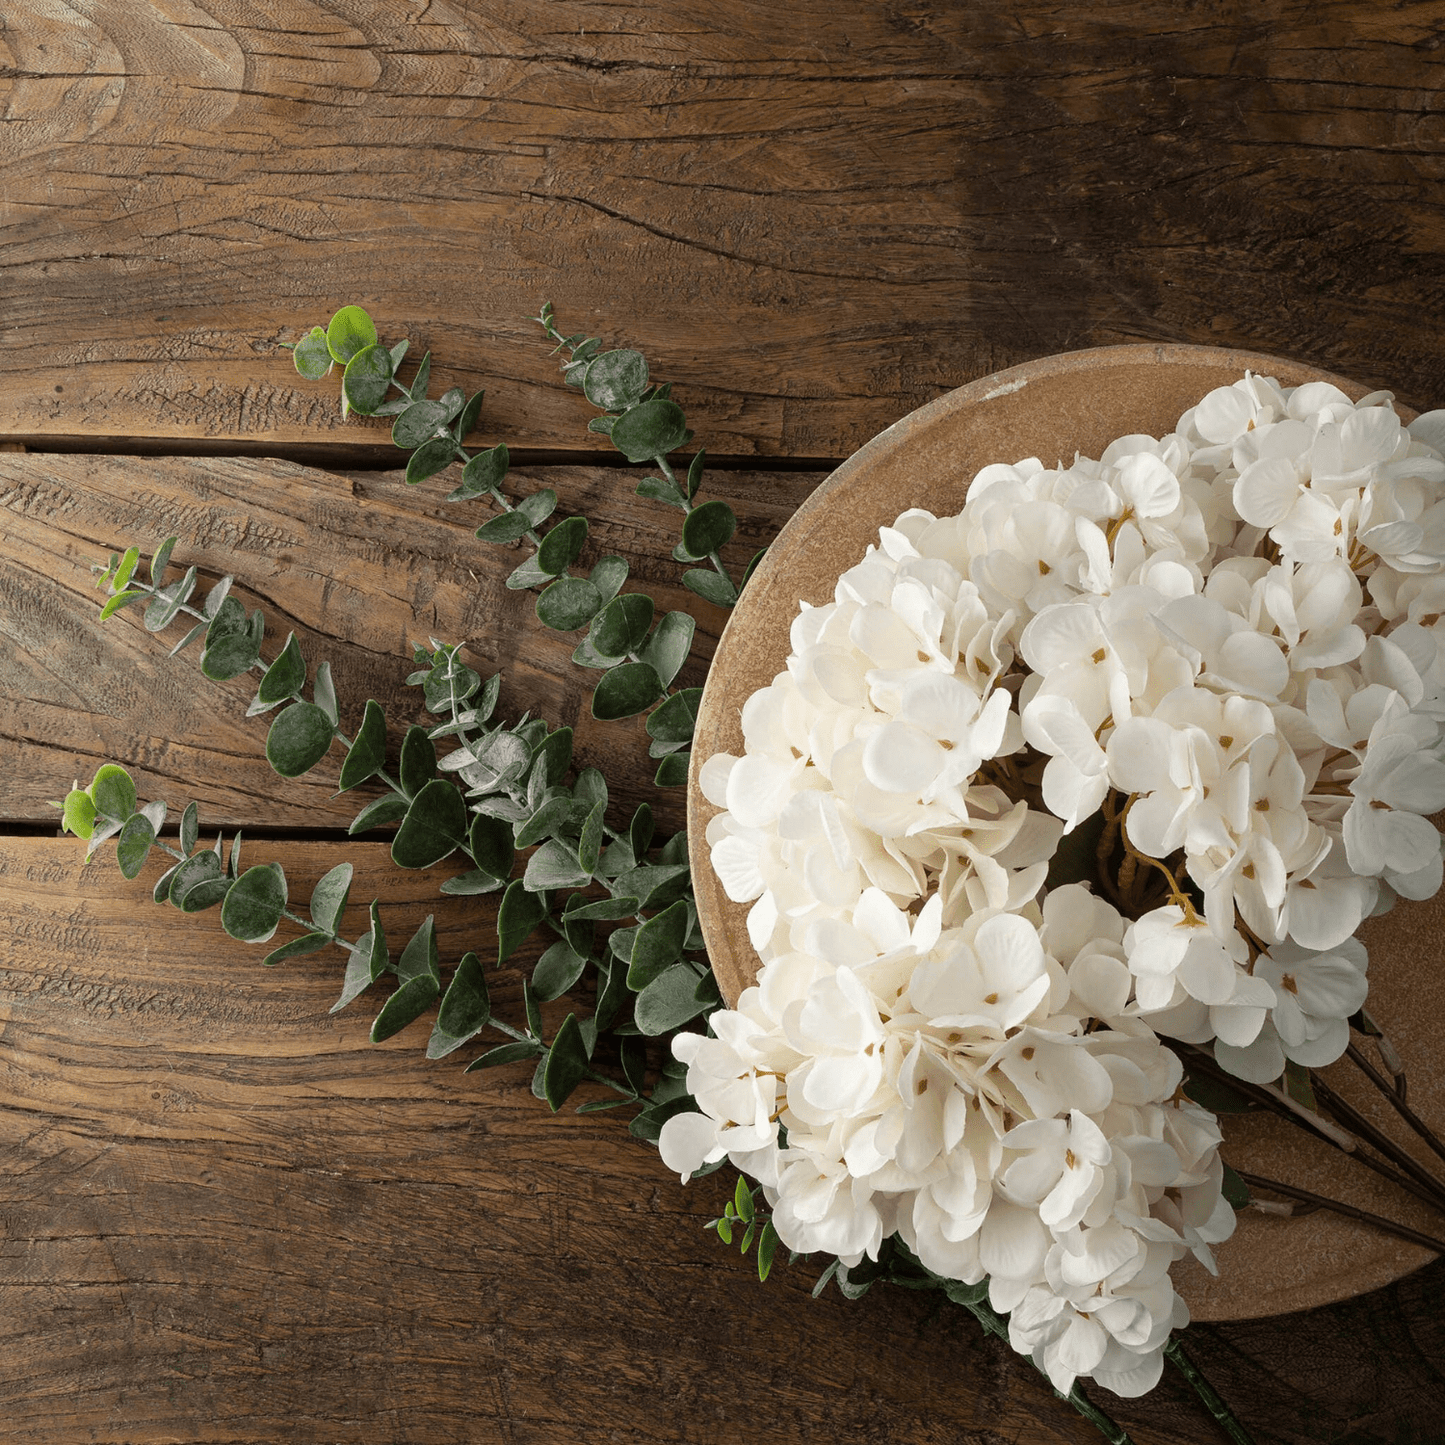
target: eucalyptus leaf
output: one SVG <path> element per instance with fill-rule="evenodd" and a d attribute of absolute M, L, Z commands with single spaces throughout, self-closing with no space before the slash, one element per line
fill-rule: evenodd
<path fill-rule="evenodd" d="M 205 632 L 207 625 L 205 620 L 197 623 L 170 649 L 169 656 L 174 657 L 184 650 L 193 641 Z"/>
<path fill-rule="evenodd" d="M 573 651 L 571 658 L 574 664 L 582 667 L 600 670 L 607 670 L 617 666 L 624 660 L 619 657 L 605 657 L 598 653 L 586 637 Z"/>
<path fill-rule="evenodd" d="M 306 681 L 306 668 L 296 636 L 293 631 L 288 636 L 282 651 L 266 670 L 259 684 L 257 696 L 259 701 L 268 704 L 274 704 L 295 696 L 300 690 Z"/>
<path fill-rule="evenodd" d="M 370 316 L 360 306 L 350 305 L 340 309 L 331 319 L 325 334 L 330 355 L 335 362 L 345 365 L 359 352 L 377 343 L 377 332 Z"/>
<path fill-rule="evenodd" d="M 654 603 L 649 596 L 637 592 L 616 596 L 596 617 L 589 632 L 589 639 L 595 649 L 603 655 L 624 657 L 639 647 L 647 637 L 654 614 Z"/>
<path fill-rule="evenodd" d="M 436 775 L 436 750 L 424 727 L 413 725 L 408 730 L 403 742 L 399 765 L 399 779 L 402 790 L 410 797 L 415 797 Z"/>
<path fill-rule="evenodd" d="M 615 878 L 613 885 L 618 892 L 638 896 L 643 909 L 665 907 L 686 891 L 689 868 L 685 861 L 674 864 L 643 865 L 624 871 Z"/>
<path fill-rule="evenodd" d="M 348 751 L 339 773 L 338 792 L 346 792 L 373 776 L 385 765 L 386 737 L 386 722 L 383 710 L 375 700 L 369 699 L 366 704 L 362 724 Z"/>
<path fill-rule="evenodd" d="M 680 691 L 667 699 L 647 717 L 646 726 L 648 734 L 664 742 L 686 742 L 692 740 L 702 693 L 702 688 L 691 688 Z"/>
<path fill-rule="evenodd" d="M 435 779 L 424 786 L 413 799 L 392 843 L 391 857 L 398 866 L 410 869 L 426 868 L 442 860 L 467 842 L 467 812 L 460 793 L 452 783 L 444 779 Z"/>
<path fill-rule="evenodd" d="M 667 1120 L 680 1114 L 700 1111 L 695 1100 L 688 1094 L 661 1103 L 652 1105 L 637 1115 L 629 1124 L 629 1132 L 635 1137 L 654 1143 L 659 1139 L 662 1126 Z"/>
<path fill-rule="evenodd" d="M 546 915 L 546 911 L 540 899 L 526 888 L 523 880 L 519 879 L 510 882 L 497 912 L 498 947 L 497 964 L 503 964 L 530 935 Z"/>
<path fill-rule="evenodd" d="M 591 876 L 599 863 L 605 828 L 604 819 L 606 804 L 605 798 L 593 806 L 583 825 L 578 843 L 578 857 L 581 868 Z"/>
<path fill-rule="evenodd" d="M 475 429 L 479 420 L 485 395 L 484 391 L 477 391 L 466 403 L 458 414 L 453 431 L 454 436 L 460 443 Z"/>
<path fill-rule="evenodd" d="M 105 621 L 119 611 L 134 602 L 148 597 L 152 594 L 145 591 L 132 590 L 118 593 L 110 598 L 103 607 L 100 614 L 100 620 Z"/>
<path fill-rule="evenodd" d="M 573 731 L 569 726 L 550 732 L 537 747 L 532 758 L 534 768 L 539 761 L 546 784 L 551 787 L 560 784 L 567 771 L 572 755 Z"/>
<path fill-rule="evenodd" d="M 181 897 L 179 905 L 182 912 L 189 914 L 206 910 L 224 902 L 235 885 L 235 880 L 228 876 L 203 879 L 189 887 Z"/>
<path fill-rule="evenodd" d="M 651 981 L 639 994 L 634 1005 L 634 1017 L 640 1031 L 646 1036 L 656 1037 L 667 1033 L 696 1017 L 705 1007 L 697 998 L 698 975 L 689 965 L 679 962 Z"/>
<path fill-rule="evenodd" d="M 223 871 L 221 859 L 211 850 L 207 849 L 194 853 L 179 864 L 173 871 L 168 896 L 172 904 L 180 908 L 187 892 L 198 883 L 221 878 Z"/>
<path fill-rule="evenodd" d="M 106 764 L 98 769 L 87 791 L 99 815 L 124 822 L 134 813 L 137 799 L 134 783 L 127 771 L 116 764 Z"/>
<path fill-rule="evenodd" d="M 714 571 L 696 568 L 684 572 L 682 579 L 683 585 L 703 599 L 720 607 L 730 607 L 737 601 L 737 593 L 730 579 Z"/>
<path fill-rule="evenodd" d="M 399 979 L 404 983 L 416 977 L 426 975 L 438 982 L 440 977 L 438 947 L 436 942 L 434 915 L 428 915 L 407 943 L 398 962 L 396 971 Z"/>
<path fill-rule="evenodd" d="M 271 725 L 266 742 L 266 757 L 275 772 L 288 778 L 300 776 L 321 761 L 330 749 L 334 734 L 331 720 L 322 709 L 311 703 L 296 700 L 279 713 Z"/>
<path fill-rule="evenodd" d="M 553 580 L 553 574 L 542 570 L 537 563 L 536 553 L 514 570 L 505 580 L 505 586 L 512 590 L 523 590 L 548 584 Z"/>
<path fill-rule="evenodd" d="M 497 1046 L 470 1063 L 465 1072 L 512 1063 L 535 1058 L 540 1051 L 540 1046 L 528 1041 L 520 1041 Z"/>
<path fill-rule="evenodd" d="M 692 459 L 689 465 L 686 478 L 686 486 L 687 496 L 689 500 L 695 497 L 699 488 L 704 469 L 706 453 L 704 448 L 699 450 Z"/>
<path fill-rule="evenodd" d="M 326 715 L 334 728 L 339 724 L 339 713 L 335 689 L 329 662 L 323 661 L 318 664 L 313 684 L 313 699 L 316 704 Z"/>
<path fill-rule="evenodd" d="M 608 800 L 608 788 L 604 777 L 600 771 L 594 767 L 586 767 L 579 772 L 573 786 L 573 796 L 578 802 L 593 806 L 599 803 L 605 804 Z"/>
<path fill-rule="evenodd" d="M 391 384 L 393 369 L 390 353 L 381 345 L 371 345 L 360 350 L 347 362 L 342 380 L 343 390 L 351 410 L 361 415 L 371 415 L 385 402 Z"/>
<path fill-rule="evenodd" d="M 747 564 L 737 589 L 739 593 L 746 587 L 766 555 L 768 548 L 762 548 L 757 551 Z"/>
<path fill-rule="evenodd" d="M 594 900 L 573 906 L 569 904 L 564 919 L 585 919 L 603 921 L 612 921 L 635 915 L 640 907 L 640 899 L 629 895 Z"/>
<path fill-rule="evenodd" d="M 699 505 L 688 514 L 682 526 L 682 541 L 685 548 L 695 556 L 702 557 L 720 551 L 736 532 L 736 518 L 730 506 L 724 502 L 716 500 Z"/>
<path fill-rule="evenodd" d="M 550 529 L 543 538 L 538 550 L 536 564 L 539 569 L 550 576 L 555 576 L 564 572 L 578 556 L 585 542 L 588 532 L 588 524 L 585 518 L 577 516 L 563 520 Z"/>
<path fill-rule="evenodd" d="M 309 913 L 317 928 L 332 936 L 339 931 L 353 879 L 354 870 L 352 863 L 344 862 L 330 869 L 315 885 L 309 903 Z"/>
<path fill-rule="evenodd" d="M 590 880 L 590 874 L 582 868 L 575 851 L 560 839 L 551 839 L 539 847 L 529 859 L 524 877 L 525 887 L 534 892 L 538 892 L 580 885 Z"/>
<path fill-rule="evenodd" d="M 540 1001 L 548 1002 L 564 995 L 582 976 L 587 960 L 564 940 L 558 940 L 545 951 L 534 969 L 531 981 L 533 991 Z"/>
<path fill-rule="evenodd" d="M 62 806 L 62 832 L 69 832 L 82 839 L 88 839 L 92 836 L 97 815 L 97 809 L 89 793 L 77 788 L 69 792 Z"/>
<path fill-rule="evenodd" d="M 583 383 L 584 394 L 593 405 L 604 411 L 624 411 L 638 403 L 647 387 L 649 376 L 646 358 L 636 350 L 618 349 L 598 354 L 588 368 Z"/>
<path fill-rule="evenodd" d="M 414 401 L 424 399 L 428 388 L 431 368 L 431 352 L 427 351 L 418 365 L 418 369 L 414 376 L 408 393 Z"/>
<path fill-rule="evenodd" d="M 371 971 L 371 940 L 369 934 L 361 939 L 356 949 L 351 952 L 345 973 L 341 995 L 329 1011 L 334 1014 L 345 1008 L 365 991 L 374 980 Z"/>
<path fill-rule="evenodd" d="M 391 968 L 389 947 L 380 917 L 378 899 L 371 902 L 369 911 L 371 923 L 368 937 L 370 942 L 369 963 L 372 978 L 376 979 Z"/>
<path fill-rule="evenodd" d="M 655 831 L 655 819 L 650 804 L 642 803 L 637 807 L 629 827 L 629 842 L 634 858 L 641 860 L 645 858 L 653 839 Z"/>
<path fill-rule="evenodd" d="M 448 500 L 465 500 L 478 496 L 498 492 L 507 474 L 509 465 L 509 454 L 506 445 L 499 443 L 493 448 L 481 451 L 470 457 L 464 466 L 462 484 L 448 496 Z"/>
<path fill-rule="evenodd" d="M 267 941 L 274 935 L 287 902 L 287 890 L 284 874 L 278 864 L 264 864 L 251 867 L 229 888 L 222 910 L 222 926 L 227 934 L 244 942 L 258 943 Z"/>
<path fill-rule="evenodd" d="M 520 848 L 529 847 L 551 836 L 577 836 L 588 816 L 587 806 L 565 794 L 548 800 L 515 832 L 515 845 Z"/>
<path fill-rule="evenodd" d="M 440 892 L 449 896 L 474 896 L 497 891 L 502 888 L 505 880 L 497 878 L 489 873 L 478 869 L 474 869 L 444 880 L 440 886 Z"/>
<path fill-rule="evenodd" d="M 194 566 L 189 568 L 182 578 L 159 591 L 148 606 L 144 615 L 144 625 L 148 631 L 159 632 L 172 622 L 180 610 L 188 601 L 194 589 L 198 570 Z"/>
<path fill-rule="evenodd" d="M 302 935 L 274 950 L 262 959 L 263 966 L 273 966 L 293 957 L 303 956 L 317 952 L 333 943 L 333 935 L 323 931 L 313 931 Z"/>
<path fill-rule="evenodd" d="M 686 503 L 683 493 L 676 483 L 668 479 L 655 477 L 645 477 L 638 485 L 636 489 L 637 494 L 646 498 L 659 501 L 677 508 L 686 511 Z"/>
<path fill-rule="evenodd" d="M 423 973 L 410 978 L 393 993 L 374 1020 L 370 1033 L 371 1042 L 379 1043 L 399 1032 L 413 1022 L 433 1003 L 440 993 L 439 981 L 429 974 Z"/>
<path fill-rule="evenodd" d="M 393 374 L 400 367 L 409 349 L 410 343 L 409 338 L 404 338 L 391 348 L 389 353 Z"/>
<path fill-rule="evenodd" d="M 140 558 L 140 552 L 138 546 L 130 546 L 122 556 L 110 583 L 112 590 L 119 592 L 126 588 L 135 572 Z"/>
<path fill-rule="evenodd" d="M 448 420 L 447 407 L 437 400 L 417 399 L 406 407 L 397 417 L 392 427 L 392 439 L 395 445 L 408 449 L 415 449 L 432 440 L 437 439 L 439 431 L 445 430 Z"/>
<path fill-rule="evenodd" d="M 389 794 L 369 802 L 357 815 L 348 828 L 348 834 L 353 836 L 371 828 L 397 821 L 406 815 L 409 805 L 406 799 L 396 794 Z"/>
<path fill-rule="evenodd" d="M 688 778 L 690 754 L 686 753 L 678 753 L 664 757 L 661 761 L 654 777 L 654 784 L 659 787 L 673 787 L 686 785 Z"/>
<path fill-rule="evenodd" d="M 422 443 L 409 458 L 405 473 L 405 482 L 414 485 L 446 469 L 457 457 L 457 445 L 449 433 Z"/>
<path fill-rule="evenodd" d="M 235 580 L 230 574 L 221 577 L 218 581 L 208 592 L 202 606 L 202 611 L 208 623 L 214 620 L 229 594 Z"/>
<path fill-rule="evenodd" d="M 155 829 L 150 819 L 143 813 L 135 813 L 127 820 L 117 836 L 116 844 L 118 865 L 123 875 L 128 879 L 134 879 L 139 875 L 155 839 Z"/>
<path fill-rule="evenodd" d="M 171 882 L 175 873 L 180 865 L 177 863 L 162 873 L 153 886 L 153 901 L 158 904 L 168 901 Z"/>
<path fill-rule="evenodd" d="M 662 457 L 684 443 L 689 436 L 683 411 L 678 405 L 670 400 L 655 398 L 631 408 L 615 422 L 610 434 L 613 444 L 633 463 Z"/>
<path fill-rule="evenodd" d="M 643 923 L 635 937 L 629 962 L 628 987 L 636 992 L 641 991 L 680 958 L 689 925 L 689 910 L 686 900 L 679 900 Z"/>
<path fill-rule="evenodd" d="M 511 873 L 515 852 L 512 828 L 499 819 L 478 814 L 471 822 L 468 847 L 476 866 L 498 879 L 507 879 Z"/>
<path fill-rule="evenodd" d="M 327 342 L 327 334 L 323 328 L 316 326 L 294 346 L 293 361 L 298 373 L 308 380 L 318 380 L 324 378 L 334 363 Z"/>
<path fill-rule="evenodd" d="M 555 1113 L 584 1078 L 589 1061 L 576 1015 L 569 1013 L 557 1031 L 546 1058 L 544 1078 L 544 1091 L 547 1102 Z"/>
<path fill-rule="evenodd" d="M 663 692 L 663 686 L 657 672 L 648 662 L 623 663 L 605 673 L 599 681 L 592 698 L 592 713 L 595 718 L 605 721 L 619 720 L 646 711 Z"/>
<path fill-rule="evenodd" d="M 527 535 L 534 524 L 519 510 L 510 510 L 494 516 L 476 530 L 475 537 L 485 542 L 499 545 L 512 543 Z"/>
<path fill-rule="evenodd" d="M 588 624 L 602 605 L 602 596 L 590 580 L 572 577 L 562 577 L 545 589 L 537 599 L 535 610 L 538 618 L 545 626 L 560 632 L 574 631 Z"/>

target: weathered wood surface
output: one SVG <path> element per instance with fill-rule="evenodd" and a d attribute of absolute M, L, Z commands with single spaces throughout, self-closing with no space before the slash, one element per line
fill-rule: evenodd
<path fill-rule="evenodd" d="M 17 0 L 0 35 L 0 221 L 5 225 L 0 430 L 22 438 L 247 438 L 273 445 L 384 433 L 338 421 L 331 386 L 300 382 L 280 345 L 351 299 L 372 307 L 390 339 L 403 332 L 436 349 L 439 381 L 489 389 L 488 431 L 520 446 L 575 447 L 589 441 L 528 316 L 550 295 L 565 324 L 645 346 L 717 452 L 837 458 L 941 390 L 1037 354 L 1137 338 L 1229 343 L 1289 355 L 1383 386 L 1422 409 L 1445 399 L 1442 50 L 1445 5 L 1354 0 L 1265 0 L 1261 3 L 1063 0 L 925 6 L 808 0 L 768 7 L 727 0 L 502 0 L 230 0 L 97 0 L 77 8 Z"/>
<path fill-rule="evenodd" d="M 552 1115 L 529 1092 L 527 1066 L 463 1075 L 457 1060 L 425 1062 L 423 1023 L 379 1047 L 367 1043 L 368 1001 L 331 1017 L 341 964 L 324 953 L 265 971 L 259 950 L 225 938 L 214 913 L 189 918 L 149 903 L 144 878 L 128 885 L 108 861 L 82 869 L 74 840 L 0 838 L 0 1222 L 0 1332 L 9 1366 L 0 1376 L 6 1441 L 54 1442 L 359 1442 L 570 1445 L 874 1440 L 895 1445 L 1081 1445 L 1099 1437 L 1051 1398 L 1025 1363 L 929 1299 L 881 1289 L 860 1303 L 811 1298 L 808 1266 L 782 1267 L 765 1287 L 701 1226 L 723 1199 L 717 1179 L 683 1189 L 613 1115 Z M 1445 1318 L 1437 1308 L 1444 1263 L 1376 1295 L 1306 1316 L 1190 1330 L 1189 1347 L 1265 1445 L 1437 1440 Z M 440 876 L 398 873 L 378 845 L 353 845 L 359 901 L 380 893 L 399 936 L 432 907 Z M 1141 1445 L 1194 1445 L 1215 1437 L 1192 1401 L 1169 1379 L 1154 1396 L 1115 1409 Z M 336 844 L 252 843 L 251 858 L 278 857 L 300 896 L 343 850 Z M 492 927 L 486 899 L 454 901 L 438 918 L 447 962 Z M 500 1016 L 520 1017 L 517 974 L 506 969 L 493 987 Z"/>
<path fill-rule="evenodd" d="M 602 765 L 621 796 L 657 797 L 641 724 L 598 724 L 590 718 L 583 674 L 569 661 L 578 636 L 551 632 L 534 617 L 535 594 L 507 590 L 503 579 L 524 553 L 478 542 L 472 533 L 491 513 L 490 503 L 446 504 L 450 473 L 409 488 L 398 473 L 329 473 L 278 461 L 9 454 L 0 457 L 0 740 L 10 763 L 0 819 L 49 823 L 57 816 L 48 803 L 107 759 L 132 768 L 143 796 L 165 798 L 174 811 L 196 797 L 204 820 L 255 826 L 345 827 L 365 793 L 332 798 L 340 758 L 288 783 L 274 777 L 261 751 L 269 718 L 245 718 L 256 675 L 216 684 L 200 674 L 198 643 L 174 660 L 166 653 L 188 630 L 181 620 L 160 637 L 146 633 L 134 608 L 101 625 L 91 565 L 134 541 L 148 556 L 163 535 L 178 534 L 175 563 L 198 566 L 207 583 L 224 571 L 238 575 L 237 595 L 268 614 L 268 660 L 294 628 L 309 663 L 332 662 L 346 731 L 355 728 L 368 696 L 386 707 L 398 748 L 403 727 L 424 714 L 418 690 L 405 687 L 413 640 L 465 640 L 479 672 L 505 672 L 500 716 L 537 712 L 555 726 L 574 725 L 579 763 Z M 598 467 L 515 471 L 506 486 L 516 496 L 550 485 L 559 495 L 558 516 L 578 512 L 594 523 L 581 564 L 615 553 L 630 559 L 633 580 L 664 606 L 686 608 L 701 618 L 697 646 L 684 682 L 699 684 L 725 614 L 682 589 L 672 552 L 682 514 L 634 495 L 642 470 Z M 736 575 L 819 480 L 822 474 L 711 471 L 705 479 L 707 495 L 731 500 L 741 524 L 726 556 Z M 682 827 L 684 798 L 669 789 L 666 825 Z"/>

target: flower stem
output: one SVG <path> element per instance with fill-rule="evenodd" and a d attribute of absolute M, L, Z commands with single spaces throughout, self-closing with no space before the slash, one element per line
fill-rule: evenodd
<path fill-rule="evenodd" d="M 1185 1353 L 1177 1338 L 1172 1336 L 1164 1347 L 1164 1355 L 1184 1376 L 1213 1417 L 1235 1445 L 1254 1445 L 1253 1439 L 1232 1411 Z"/>
<path fill-rule="evenodd" d="M 1347 1055 L 1366 1075 L 1406 1123 L 1430 1148 L 1440 1158 L 1445 1159 L 1445 1146 L 1434 1132 L 1426 1125 L 1406 1102 L 1396 1086 L 1387 1081 L 1357 1046 L 1352 1043 L 1347 1047 Z"/>
<path fill-rule="evenodd" d="M 1134 1445 L 1126 1430 L 1090 1400 L 1084 1393 L 1080 1385 L 1076 1382 L 1067 1396 L 1056 1390 L 1055 1395 L 1073 1405 L 1079 1414 L 1097 1428 L 1109 1445 Z"/>
<path fill-rule="evenodd" d="M 1445 1255 L 1445 1242 L 1409 1228 L 1383 1217 L 1302 1189 L 1241 1171 L 1236 1171 L 1240 1179 L 1252 1189 L 1261 1189 L 1366 1223 L 1409 1242 Z"/>

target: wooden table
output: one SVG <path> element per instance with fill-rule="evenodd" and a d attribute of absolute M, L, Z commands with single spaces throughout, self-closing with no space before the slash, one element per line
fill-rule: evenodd
<path fill-rule="evenodd" d="M 437 379 L 490 393 L 481 437 L 507 440 L 527 485 L 552 485 L 661 602 L 683 605 L 669 533 L 595 436 L 526 317 L 550 296 L 564 324 L 645 348 L 719 465 L 709 485 L 739 511 L 738 561 L 764 543 L 835 461 L 918 404 L 981 374 L 1052 351 L 1141 338 L 1240 344 L 1328 366 L 1427 408 L 1445 397 L 1444 3 L 1085 4 L 609 4 L 529 0 L 95 0 L 69 8 L 18 0 L 0 27 L 1 426 L 0 803 L 0 1193 L 4 1438 L 16 1442 L 788 1442 L 1085 1442 L 1096 1438 L 1018 1359 L 932 1300 L 896 1292 L 812 1301 L 807 1268 L 780 1268 L 764 1287 L 700 1226 L 722 1203 L 718 1179 L 682 1189 L 612 1115 L 548 1114 L 520 1069 L 463 1075 L 455 1061 L 427 1063 L 409 1034 L 372 1047 L 362 1009 L 330 1016 L 338 970 L 321 954 L 268 971 L 209 916 L 185 919 L 57 835 L 49 800 L 109 758 L 131 768 L 145 797 L 198 801 L 206 827 L 245 828 L 249 861 L 276 857 L 301 889 L 341 858 L 412 923 L 436 908 L 436 877 L 398 872 L 381 843 L 349 841 L 327 778 L 274 779 L 242 683 L 212 684 L 123 616 L 99 630 L 88 565 L 122 544 L 179 533 L 178 560 L 239 577 L 238 592 L 336 670 L 346 723 L 369 695 L 407 716 L 410 639 L 466 639 L 482 670 L 504 669 L 503 708 L 578 726 L 578 752 L 632 799 L 650 792 L 638 729 L 589 725 L 569 649 L 500 584 L 510 562 L 471 537 L 481 515 L 402 482 L 382 427 L 340 420 L 333 385 L 302 383 L 281 346 L 349 300 L 435 353 Z M 1191 1350 L 1262 1442 L 1425 1442 L 1445 1438 L 1445 1263 L 1387 1290 L 1308 1315 L 1189 1330 Z M 1141 1445 L 1223 1438 L 1170 1379 L 1151 1397 L 1116 1408 Z M 437 909 L 444 958 L 489 935 L 494 913 L 485 898 Z M 505 971 L 498 1008 L 516 1012 L 520 973 Z M 696 603 L 709 640 L 725 617 Z"/>

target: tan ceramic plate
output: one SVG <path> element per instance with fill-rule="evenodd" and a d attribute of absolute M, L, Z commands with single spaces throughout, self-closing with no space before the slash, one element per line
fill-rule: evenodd
<path fill-rule="evenodd" d="M 1047 466 L 1081 452 L 1095 458 L 1112 439 L 1130 433 L 1167 434 L 1183 411 L 1212 388 L 1235 381 L 1248 369 L 1274 376 L 1285 386 L 1326 379 L 1357 398 L 1368 388 L 1297 363 L 1252 353 L 1204 347 L 1136 345 L 1094 349 L 1037 360 L 960 388 L 902 419 L 851 457 L 804 503 L 773 544 L 727 624 L 708 678 L 698 722 L 688 803 L 691 858 L 701 920 L 716 975 L 730 1002 L 753 978 L 757 965 L 744 928 L 746 906 L 729 903 L 711 870 L 702 834 L 714 812 L 697 788 L 697 767 L 715 752 L 741 753 L 740 709 L 745 699 L 784 668 L 790 624 L 800 601 L 830 602 L 836 577 L 859 558 L 880 527 L 911 506 L 944 515 L 960 510 L 969 479 L 987 463 L 1039 456 Z M 1176 1280 L 1197 1320 L 1245 1319 L 1314 1307 L 1388 1284 L 1434 1256 L 1367 1226 L 1324 1212 L 1285 1220 L 1246 1210 L 1234 1239 L 1220 1249 L 1221 1277 L 1215 1281 L 1192 1261 L 1175 1267 Z M 1445 1069 L 1440 1068 L 1440 1021 L 1445 1020 L 1445 974 L 1438 957 L 1445 928 L 1444 895 L 1428 904 L 1404 904 L 1363 931 L 1370 952 L 1371 1008 L 1407 1060 L 1411 1104 L 1438 1129 L 1445 1125 Z M 1438 1237 L 1445 1226 L 1427 1207 L 1322 1143 L 1273 1118 L 1251 1115 L 1226 1118 L 1226 1158 L 1239 1169 L 1329 1195 Z M 1332 1084 L 1401 1140 L 1406 1140 L 1349 1062 L 1326 1071 Z"/>

